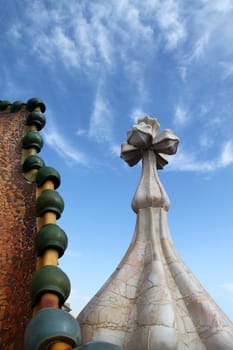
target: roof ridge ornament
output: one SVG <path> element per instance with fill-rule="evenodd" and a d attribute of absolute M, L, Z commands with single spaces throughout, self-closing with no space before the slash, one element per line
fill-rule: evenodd
<path fill-rule="evenodd" d="M 133 125 L 132 129 L 127 132 L 127 141 L 121 145 L 121 158 L 126 161 L 129 166 L 133 166 L 137 164 L 142 157 L 142 151 L 151 149 L 156 154 L 157 158 L 156 164 L 158 169 L 163 169 L 164 166 L 168 164 L 167 155 L 171 155 L 176 153 L 179 142 L 179 138 L 174 134 L 172 130 L 166 129 L 157 136 L 157 131 L 160 126 L 156 118 L 152 118 L 147 116 L 146 117 L 138 119 L 137 124 Z"/>
<path fill-rule="evenodd" d="M 157 131 L 160 126 L 156 118 L 146 117 L 137 120 L 137 124 L 133 126 L 131 130 L 127 132 L 127 141 L 121 145 L 121 158 L 130 166 L 135 166 L 142 158 L 142 175 L 139 184 L 132 202 L 132 208 L 137 213 L 139 209 L 149 207 L 161 207 L 168 210 L 170 206 L 170 201 L 160 181 L 157 173 L 157 169 L 163 169 L 164 166 L 168 164 L 168 156 L 176 153 L 179 142 L 179 138 L 170 129 L 166 129 L 157 136 Z"/>

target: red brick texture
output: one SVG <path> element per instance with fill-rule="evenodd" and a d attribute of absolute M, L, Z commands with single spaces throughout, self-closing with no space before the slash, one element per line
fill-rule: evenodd
<path fill-rule="evenodd" d="M 21 168 L 21 145 L 27 113 L 23 111 L 15 113 L 0 113 L 0 222 L 0 349 L 7 350 L 23 350 L 23 340 L 25 328 L 31 317 L 31 310 L 29 290 L 30 283 L 35 267 L 36 258 L 35 257 L 34 242 L 36 230 L 35 197 L 36 186 L 24 180 Z"/>

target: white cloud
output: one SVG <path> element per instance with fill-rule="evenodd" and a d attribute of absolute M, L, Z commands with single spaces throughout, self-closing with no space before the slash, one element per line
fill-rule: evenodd
<path fill-rule="evenodd" d="M 58 27 L 54 29 L 52 36 L 52 42 L 54 46 L 54 50 L 61 54 L 62 59 L 65 64 L 71 67 L 79 67 L 79 58 L 77 49 L 75 43 L 72 39 L 72 38 L 66 35 L 61 27 Z"/>
<path fill-rule="evenodd" d="M 112 144 L 111 143 L 110 147 L 112 154 L 118 157 L 120 157 L 121 150 L 121 146 L 120 145 Z"/>
<path fill-rule="evenodd" d="M 84 7 L 82 2 L 71 0 L 67 2 L 60 0 L 51 6 L 42 1 L 35 2 L 25 1 L 24 18 L 14 24 L 9 30 L 10 37 L 22 44 L 26 42 L 42 61 L 54 63 L 58 61 L 62 62 L 66 68 L 75 68 L 90 73 L 91 68 L 99 70 L 99 68 L 112 71 L 117 60 L 121 60 L 122 65 L 129 67 L 133 56 L 135 61 L 147 62 L 140 59 L 154 54 L 158 49 L 175 50 L 183 78 L 187 75 L 187 67 L 200 58 L 206 55 L 211 55 L 212 62 L 218 64 L 220 55 L 224 52 L 228 53 L 228 57 L 232 56 L 233 51 L 232 13 L 233 9 L 232 0 L 199 1 L 197 5 L 190 5 L 178 0 L 146 0 L 142 2 L 138 0 L 131 1 L 119 0 L 111 3 L 107 0 L 87 2 Z M 177 48 L 181 49 L 178 55 Z"/>
<path fill-rule="evenodd" d="M 232 9 L 233 11 L 233 4 L 232 0 L 217 0 L 213 1 L 208 1 L 209 7 L 214 11 L 222 13 L 229 13 Z"/>
<path fill-rule="evenodd" d="M 80 15 L 77 17 L 76 23 L 74 23 L 74 36 L 76 44 L 76 49 L 80 54 L 80 61 L 84 55 L 83 60 L 85 60 L 84 64 L 88 67 L 90 67 L 93 65 L 93 61 L 95 61 L 95 58 L 97 54 L 97 52 L 93 34 L 90 29 L 90 25 L 87 21 L 85 17 L 84 17 Z"/>
<path fill-rule="evenodd" d="M 189 114 L 187 109 L 184 105 L 180 104 L 178 104 L 177 106 L 176 104 L 175 110 L 174 123 L 175 125 L 184 126 L 189 120 Z"/>
<path fill-rule="evenodd" d="M 198 66 L 201 72 L 201 68 L 205 68 L 205 75 L 213 70 L 215 75 L 218 74 L 224 79 L 232 76 L 233 34 L 232 26 L 233 6 L 232 0 L 201 0 L 194 2 L 190 5 L 184 1 L 170 0 L 174 10 L 173 30 L 177 22 L 177 31 L 173 32 L 175 37 L 180 38 L 175 46 L 176 41 L 174 38 L 175 57 L 178 64 L 177 67 L 183 82 L 186 82 L 190 76 L 189 74 L 196 70 Z M 194 80 L 202 78 L 197 76 Z M 181 33 L 179 37 L 179 32 Z"/>
<path fill-rule="evenodd" d="M 141 0 L 95 1 L 83 2 L 61 0 L 53 4 L 42 1 L 33 2 L 25 0 L 25 10 L 23 14 L 23 19 L 17 20 L 9 31 L 9 38 L 18 44 L 30 47 L 30 54 L 34 54 L 36 58 L 54 68 L 57 62 L 62 63 L 72 74 L 79 70 L 91 76 L 93 84 L 97 91 L 87 134 L 96 141 L 112 142 L 113 134 L 114 112 L 110 109 L 106 96 L 106 82 L 108 77 L 115 73 L 124 75 L 124 82 L 131 83 L 134 88 L 135 96 L 134 104 L 139 107 L 134 110 L 131 117 L 134 121 L 145 114 L 140 106 L 145 106 L 149 99 L 146 81 L 144 78 L 145 68 L 152 57 L 156 65 L 156 56 L 159 51 L 170 50 L 173 54 L 171 58 L 176 57 L 183 81 L 189 77 L 189 69 L 194 64 L 198 64 L 201 60 L 222 68 L 224 78 L 232 77 L 233 71 L 231 60 L 233 49 L 232 13 L 233 7 L 231 0 L 199 0 L 197 4 L 190 5 L 178 0 Z M 84 162 L 82 153 L 76 151 L 58 131 L 51 130 L 48 134 L 48 142 L 61 154 L 69 154 L 68 159 L 78 162 Z M 176 105 L 174 122 L 179 126 L 185 126 L 190 120 L 190 112 L 184 104 L 180 103 Z M 218 160 L 219 167 L 232 161 L 229 146 Z M 202 146 L 209 147 L 207 140 L 201 139 Z M 203 165 L 204 169 L 212 168 L 212 162 Z M 76 135 L 84 135 L 85 131 L 78 130 Z M 102 88 L 98 88 L 101 80 Z M 194 158 L 192 164 L 197 164 Z M 188 167 L 192 168 L 190 161 Z M 185 101 L 182 97 L 179 101 Z M 55 142 L 59 138 L 59 144 Z"/>
<path fill-rule="evenodd" d="M 162 1 L 157 2 L 156 14 L 159 26 L 165 39 L 167 49 L 174 49 L 181 43 L 186 39 L 187 32 L 186 31 L 185 21 L 180 12 L 179 2 L 172 0 Z"/>
<path fill-rule="evenodd" d="M 98 80 L 103 80 L 102 76 L 105 72 L 113 73 L 116 67 L 120 67 L 121 71 L 134 86 L 135 90 L 135 98 L 141 104 L 148 100 L 147 87 L 143 78 L 143 74 L 149 58 L 153 56 L 159 48 L 175 49 L 186 38 L 186 29 L 179 2 L 175 0 L 154 1 L 146 0 L 144 2 L 120 0 L 111 2 L 107 0 L 83 3 L 72 0 L 67 2 L 60 0 L 51 6 L 45 2 L 26 2 L 23 20 L 16 22 L 13 30 L 9 30 L 9 36 L 15 40 L 17 44 L 30 46 L 31 53 L 43 63 L 48 64 L 54 68 L 57 63 L 62 63 L 67 70 L 75 69 L 83 72 L 92 78 L 93 85 L 98 86 Z"/>
<path fill-rule="evenodd" d="M 232 141 L 228 141 L 224 143 L 221 154 L 219 160 L 219 166 L 221 167 L 225 167 L 233 163 L 233 145 Z"/>
<path fill-rule="evenodd" d="M 181 15 L 181 9 L 178 1 L 174 0 L 154 1 L 146 0 L 142 3 L 138 1 L 123 1 L 109 2 L 108 0 L 89 2 L 84 4 L 71 0 L 69 2 L 59 1 L 51 7 L 43 2 L 34 2 L 26 1 L 23 21 L 14 23 L 13 29 L 9 30 L 9 35 L 18 41 L 24 36 L 26 42 L 32 42 L 31 47 L 42 60 L 49 59 L 53 61 L 61 60 L 66 67 L 75 67 L 82 69 L 93 67 L 98 67 L 103 64 L 105 69 L 112 68 L 116 59 L 121 59 L 122 63 L 126 64 L 131 61 L 132 53 L 138 57 L 144 55 L 150 55 L 158 45 L 165 45 L 169 50 L 174 48 L 185 39 L 186 35 L 184 20 Z"/>
<path fill-rule="evenodd" d="M 233 282 L 229 282 L 231 283 L 227 283 L 219 285 L 219 287 L 223 289 L 228 292 L 233 292 Z"/>
<path fill-rule="evenodd" d="M 9 31 L 9 35 L 16 40 L 20 40 L 22 37 L 22 33 L 21 26 L 17 24 L 13 24 L 15 25 L 12 25 Z"/>
<path fill-rule="evenodd" d="M 204 53 L 205 50 L 209 43 L 211 34 L 210 31 L 205 31 L 207 32 L 203 33 L 201 37 L 199 37 L 195 44 L 193 52 L 190 58 L 190 61 L 200 59 L 200 58 Z"/>
<path fill-rule="evenodd" d="M 218 157 L 214 159 L 210 160 L 201 160 L 196 154 L 182 150 L 182 149 L 178 150 L 177 154 L 169 159 L 169 165 L 168 169 L 172 170 L 181 171 L 207 172 L 215 171 L 215 170 L 227 167 L 233 163 L 233 145 L 232 141 L 227 141 L 222 145 L 222 149 Z"/>
<path fill-rule="evenodd" d="M 51 147 L 52 147 L 57 154 L 65 159 L 66 162 L 70 162 L 68 161 L 75 162 L 80 164 L 87 165 L 88 164 L 88 160 L 87 156 L 83 153 L 79 151 L 77 151 L 74 147 L 70 145 L 69 141 L 58 131 L 56 126 L 54 122 L 52 120 L 52 113 L 49 112 L 50 117 L 49 121 L 48 121 L 45 129 L 43 132 L 45 136 L 44 138 L 46 143 Z"/>
<path fill-rule="evenodd" d="M 76 134 L 78 136 L 86 135 L 87 134 L 87 130 L 83 129 L 77 129 Z"/>
<path fill-rule="evenodd" d="M 78 151 L 70 145 L 64 137 L 64 136 L 59 133 L 58 131 L 52 130 L 48 130 L 48 127 L 47 130 L 43 133 L 45 133 L 45 139 L 46 143 L 52 147 L 55 151 L 67 161 L 72 161 L 85 165 L 87 165 L 87 157 L 82 153 Z"/>
<path fill-rule="evenodd" d="M 99 52 L 103 60 L 107 65 L 111 65 L 113 58 L 112 52 L 113 50 L 112 43 L 111 45 L 108 32 L 106 29 L 101 23 L 96 23 L 95 27 L 96 33 L 96 38 L 97 46 L 99 50 Z"/>
<path fill-rule="evenodd" d="M 229 78 L 233 76 L 233 65 L 232 61 L 228 62 L 229 61 L 225 62 L 221 62 L 219 63 L 220 65 L 223 69 L 223 79 L 225 79 Z"/>
<path fill-rule="evenodd" d="M 178 69 L 179 70 L 182 81 L 186 82 L 184 81 L 186 81 L 187 73 L 187 67 L 186 63 L 184 64 L 185 63 L 180 63 Z"/>
<path fill-rule="evenodd" d="M 53 64 L 57 59 L 61 60 L 66 68 L 79 68 L 80 62 L 79 52 L 74 41 L 72 37 L 67 35 L 65 32 L 65 28 L 62 28 L 62 26 L 56 26 L 52 28 L 48 34 L 43 32 L 39 35 L 37 35 L 37 39 L 32 47 L 32 49 L 38 57 L 47 64 L 48 63 Z"/>
<path fill-rule="evenodd" d="M 196 155 L 192 153 L 188 153 L 182 150 L 178 150 L 177 154 L 170 158 L 169 159 L 169 165 L 168 169 L 172 170 L 183 171 L 205 172 L 212 171 L 216 168 L 215 162 L 213 161 L 202 161 L 198 159 L 197 159 Z"/>
<path fill-rule="evenodd" d="M 66 256 L 73 257 L 81 257 L 82 255 L 83 254 L 78 251 L 72 250 L 68 248 L 65 253 Z"/>
<path fill-rule="evenodd" d="M 68 303 L 70 306 L 71 310 L 71 314 L 75 317 L 77 317 L 77 316 L 82 309 L 88 302 L 90 300 L 90 296 L 81 294 L 77 289 L 73 289 L 72 287 L 71 292 L 71 293 L 66 303 Z"/>
<path fill-rule="evenodd" d="M 209 136 L 211 135 L 204 134 L 200 136 L 199 141 L 200 144 L 203 148 L 208 149 L 212 147 L 213 145 L 213 139 Z"/>
<path fill-rule="evenodd" d="M 90 119 L 89 132 L 89 136 L 95 140 L 95 141 L 102 142 L 107 142 L 111 141 L 112 137 L 113 117 L 112 113 L 108 105 L 108 103 L 100 93 L 98 90 L 96 97 L 93 108 L 93 111 Z"/>
<path fill-rule="evenodd" d="M 141 61 L 136 60 L 134 54 L 129 62 L 126 61 L 124 69 L 125 69 L 125 73 L 127 76 L 127 80 L 130 81 L 133 87 L 136 104 L 137 106 L 141 106 L 145 104 L 149 101 L 150 101 L 150 97 L 148 94 L 147 85 L 145 81 L 144 80 L 144 67 Z M 141 109 L 141 107 L 135 107 L 135 109 Z"/>
<path fill-rule="evenodd" d="M 60 58 L 65 66 L 76 67 L 91 66 L 95 67 L 97 63 L 104 63 L 106 68 L 114 62 L 115 53 L 122 49 L 126 51 L 132 47 L 132 43 L 140 41 L 146 37 L 150 38 L 152 31 L 148 26 L 142 22 L 137 9 L 134 4 L 126 3 L 120 5 L 116 2 L 111 4 L 109 2 L 99 3 L 92 2 L 85 7 L 74 1 L 69 1 L 69 3 L 60 2 L 54 5 L 52 9 L 47 8 L 43 2 L 27 3 L 24 21 L 24 26 L 19 22 L 14 25 L 9 31 L 9 35 L 19 40 L 23 35 L 33 42 L 32 48 L 43 59 L 49 59 L 55 61 Z M 127 26 L 128 32 L 122 31 L 122 25 Z M 131 40 L 130 33 L 134 33 L 134 41 Z M 90 18 L 85 17 L 88 10 Z M 27 30 L 29 25 L 30 31 Z"/>
<path fill-rule="evenodd" d="M 233 51 L 232 41 L 233 39 L 232 23 L 233 7 L 233 2 L 230 0 L 218 0 L 214 1 L 208 0 L 203 0 L 199 2 L 199 6 L 193 6 L 187 9 L 190 18 L 188 30 L 189 30 L 188 39 L 188 46 L 185 46 L 185 57 L 183 62 L 186 67 L 191 66 L 199 61 L 206 62 L 213 66 L 219 65 L 219 61 L 222 61 L 222 57 L 232 57 Z"/>
<path fill-rule="evenodd" d="M 140 108 L 136 108 L 131 112 L 130 119 L 135 123 L 137 123 L 137 120 L 140 118 L 142 118 L 146 116 L 147 114 Z"/>
<path fill-rule="evenodd" d="M 15 101 L 16 95 L 18 99 L 24 99 L 24 96 L 28 96 L 30 93 L 30 89 L 27 89 L 21 82 L 21 81 L 15 79 L 14 75 L 10 69 L 9 68 L 9 67 L 3 65 L 1 69 L 1 72 L 0 89 L 2 92 L 2 96 L 7 96 L 4 98 L 11 101 Z M 19 65 L 21 63 L 20 58 L 18 62 Z"/>

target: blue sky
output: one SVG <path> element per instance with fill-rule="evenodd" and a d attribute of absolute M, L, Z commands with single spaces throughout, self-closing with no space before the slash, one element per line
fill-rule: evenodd
<path fill-rule="evenodd" d="M 119 158 L 120 146 L 126 139 L 126 131 L 131 128 L 137 118 L 149 115 L 157 118 L 161 126 L 160 131 L 169 127 L 181 138 L 177 154 L 171 157 L 169 165 L 158 174 L 172 202 L 169 212 L 170 230 L 179 253 L 203 285 L 232 320 L 233 318 L 233 277 L 232 270 L 233 214 L 232 204 L 233 192 L 233 44 L 233 0 L 198 0 L 194 1 L 176 0 L 83 0 L 55 1 L 0 0 L 0 99 L 27 101 L 31 97 L 38 96 L 45 102 L 47 123 L 43 133 L 45 144 L 41 154 L 47 165 L 55 167 L 61 173 L 62 181 L 59 191 L 65 202 L 65 211 L 58 223 L 69 235 L 69 247 L 64 257 L 60 259 L 60 267 L 70 276 L 72 287 L 70 301 L 75 315 L 102 285 L 123 257 L 133 234 L 136 218 L 130 206 L 140 175 L 140 165 L 130 168 Z"/>

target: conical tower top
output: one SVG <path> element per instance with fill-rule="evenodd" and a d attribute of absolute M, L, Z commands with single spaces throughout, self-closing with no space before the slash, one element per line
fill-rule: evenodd
<path fill-rule="evenodd" d="M 142 159 L 142 173 L 140 181 L 132 202 L 133 210 L 138 214 L 133 238 L 123 258 L 115 271 L 78 316 L 84 342 L 100 339 L 114 343 L 126 350 L 233 350 L 233 324 L 211 298 L 180 257 L 173 243 L 169 228 L 167 211 L 170 204 L 169 200 L 158 178 L 157 169 L 162 169 L 167 163 L 166 156 L 176 152 L 179 140 L 171 130 L 164 130 L 157 136 L 157 131 L 159 127 L 157 120 L 147 117 L 139 120 L 127 134 L 127 141 L 122 146 L 121 156 L 131 167 Z"/>

